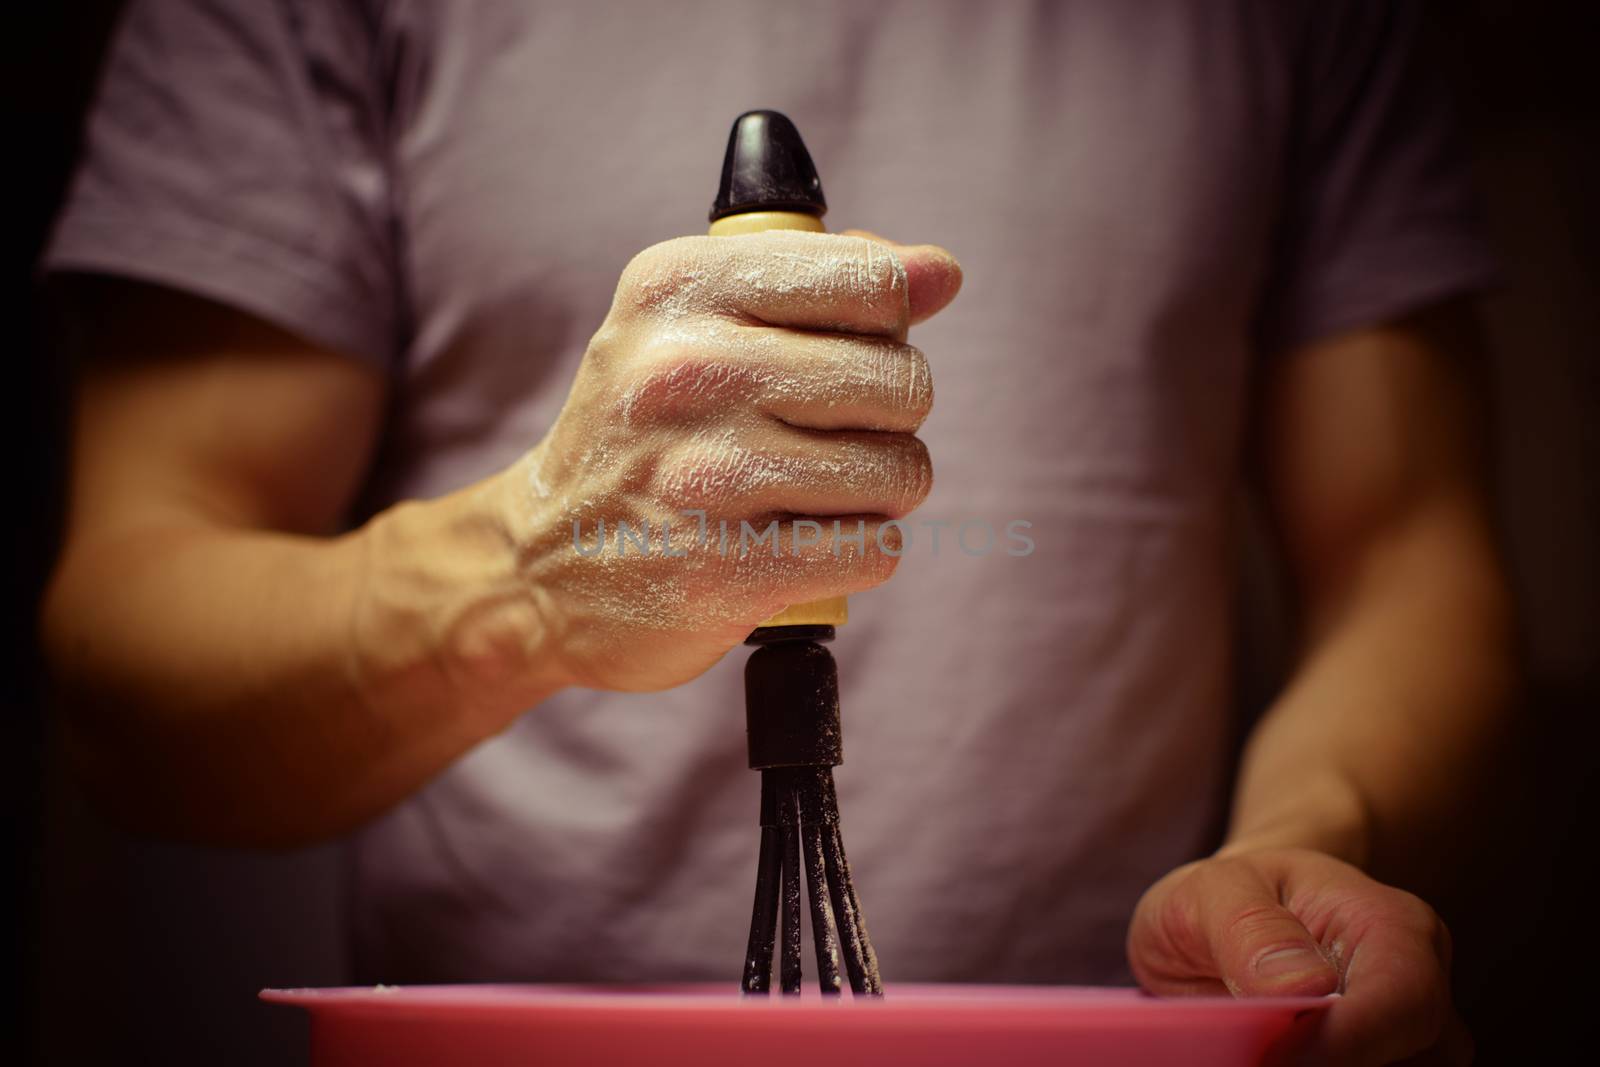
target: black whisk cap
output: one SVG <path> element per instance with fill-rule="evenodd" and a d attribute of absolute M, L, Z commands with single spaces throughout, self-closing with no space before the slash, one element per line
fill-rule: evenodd
<path fill-rule="evenodd" d="M 737 117 L 731 130 L 723 164 L 719 190 L 709 217 L 713 221 L 732 215 L 755 211 L 794 211 L 821 217 L 827 209 L 818 173 L 796 127 L 785 115 L 773 110 L 754 110 Z"/>
<path fill-rule="evenodd" d="M 811 640 L 779 641 L 760 646 L 746 661 L 745 676 L 749 767 L 762 770 L 781 767 L 832 767 L 843 763 L 837 673 L 833 658 L 823 646 Z M 811 629 L 832 629 L 821 627 L 781 627 L 768 630 L 800 632 Z"/>

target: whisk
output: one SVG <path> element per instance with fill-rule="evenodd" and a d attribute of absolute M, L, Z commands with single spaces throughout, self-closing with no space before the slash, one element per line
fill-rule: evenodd
<path fill-rule="evenodd" d="M 822 992 L 841 993 L 840 958 L 856 995 L 882 995 L 877 959 L 866 930 L 842 842 L 832 768 L 842 762 L 837 673 L 831 654 L 822 646 L 848 618 L 845 597 L 792 605 L 757 628 L 745 642 L 756 646 L 745 671 L 750 768 L 761 771 L 760 844 L 755 900 L 741 985 L 746 994 L 770 993 L 772 961 L 781 923 L 778 981 L 783 994 L 799 994 L 802 982 L 801 945 L 802 866 Z M 731 236 L 776 228 L 822 232 L 826 203 L 813 161 L 793 123 L 779 112 L 760 110 L 739 115 L 731 130 L 711 219 L 710 234 Z"/>
<path fill-rule="evenodd" d="M 842 762 L 837 674 L 833 657 L 821 643 L 833 639 L 835 629 L 827 624 L 759 627 L 746 642 L 758 646 L 747 662 L 745 674 L 749 763 L 761 773 L 760 825 L 761 835 L 754 905 L 742 982 L 745 994 L 770 994 L 772 963 L 780 916 L 779 985 L 784 994 L 799 994 L 802 983 L 801 884 L 803 867 L 820 987 L 824 995 L 841 993 L 840 958 L 855 995 L 882 995 L 877 958 L 869 937 L 843 846 L 832 768 Z"/>

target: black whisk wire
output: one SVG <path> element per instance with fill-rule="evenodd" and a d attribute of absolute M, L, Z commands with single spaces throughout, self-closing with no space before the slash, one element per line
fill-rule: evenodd
<path fill-rule="evenodd" d="M 835 996 L 842 992 L 841 964 L 854 995 L 881 996 L 882 982 L 844 849 L 832 768 L 842 762 L 836 672 L 832 657 L 820 643 L 833 637 L 831 626 L 760 627 L 748 641 L 759 646 L 745 668 L 750 765 L 761 772 L 761 836 L 753 911 L 741 986 L 745 994 L 770 994 L 773 950 L 779 954 L 779 988 L 786 994 L 798 993 L 802 983 L 802 878 L 805 886 L 821 992 Z"/>

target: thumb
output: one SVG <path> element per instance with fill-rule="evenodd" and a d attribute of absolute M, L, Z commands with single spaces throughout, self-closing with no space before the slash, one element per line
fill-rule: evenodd
<path fill-rule="evenodd" d="M 1212 866 L 1195 890 L 1203 893 L 1197 908 L 1201 932 L 1222 983 L 1236 996 L 1320 996 L 1338 991 L 1341 975 L 1300 920 L 1280 902 L 1279 890 L 1256 868 L 1222 862 Z"/>
<path fill-rule="evenodd" d="M 1280 891 L 1285 872 L 1249 858 L 1212 858 L 1178 868 L 1152 887 L 1138 903 L 1129 932 L 1128 959 L 1141 987 L 1159 995 L 1221 994 L 1224 989 L 1236 996 L 1324 995 L 1339 990 L 1340 976 L 1302 922 L 1282 902 Z"/>
<path fill-rule="evenodd" d="M 897 242 L 865 230 L 852 229 L 844 231 L 844 235 L 864 238 L 892 247 L 906 269 L 911 323 L 915 324 L 931 317 L 952 302 L 961 288 L 963 277 L 960 265 L 951 253 L 939 246 L 929 244 L 911 245 Z"/>

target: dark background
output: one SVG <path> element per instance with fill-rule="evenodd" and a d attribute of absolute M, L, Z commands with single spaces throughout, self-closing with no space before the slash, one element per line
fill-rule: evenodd
<path fill-rule="evenodd" d="M 1600 379 L 1600 42 L 1591 5 L 1483 2 L 1435 5 L 1436 30 L 1455 62 L 1489 225 L 1507 268 L 1507 284 L 1486 302 L 1498 514 L 1523 617 L 1528 682 L 1519 735 L 1481 812 L 1464 814 L 1458 831 L 1474 852 L 1471 870 L 1448 899 L 1433 900 L 1456 935 L 1457 997 L 1479 1042 L 1480 1063 L 1554 1061 L 1579 1034 L 1597 955 L 1588 872 L 1600 813 L 1600 725 Z M 59 531 L 68 368 L 48 342 L 32 269 L 71 167 L 81 117 L 117 3 L 95 0 L 73 4 L 11 5 L 3 19 L 11 205 L 0 261 L 14 309 L 4 394 L 4 496 L 11 500 L 3 605 L 4 781 L 16 872 L 5 899 L 23 993 L 8 1004 L 20 1053 L 0 1057 L 14 1063 L 284 1064 L 301 1061 L 305 1033 L 300 1020 L 252 1000 L 260 986 L 336 984 L 344 980 L 341 868 L 334 848 L 277 856 L 225 853 L 138 841 L 110 830 L 87 812 L 53 760 L 31 620 Z"/>

